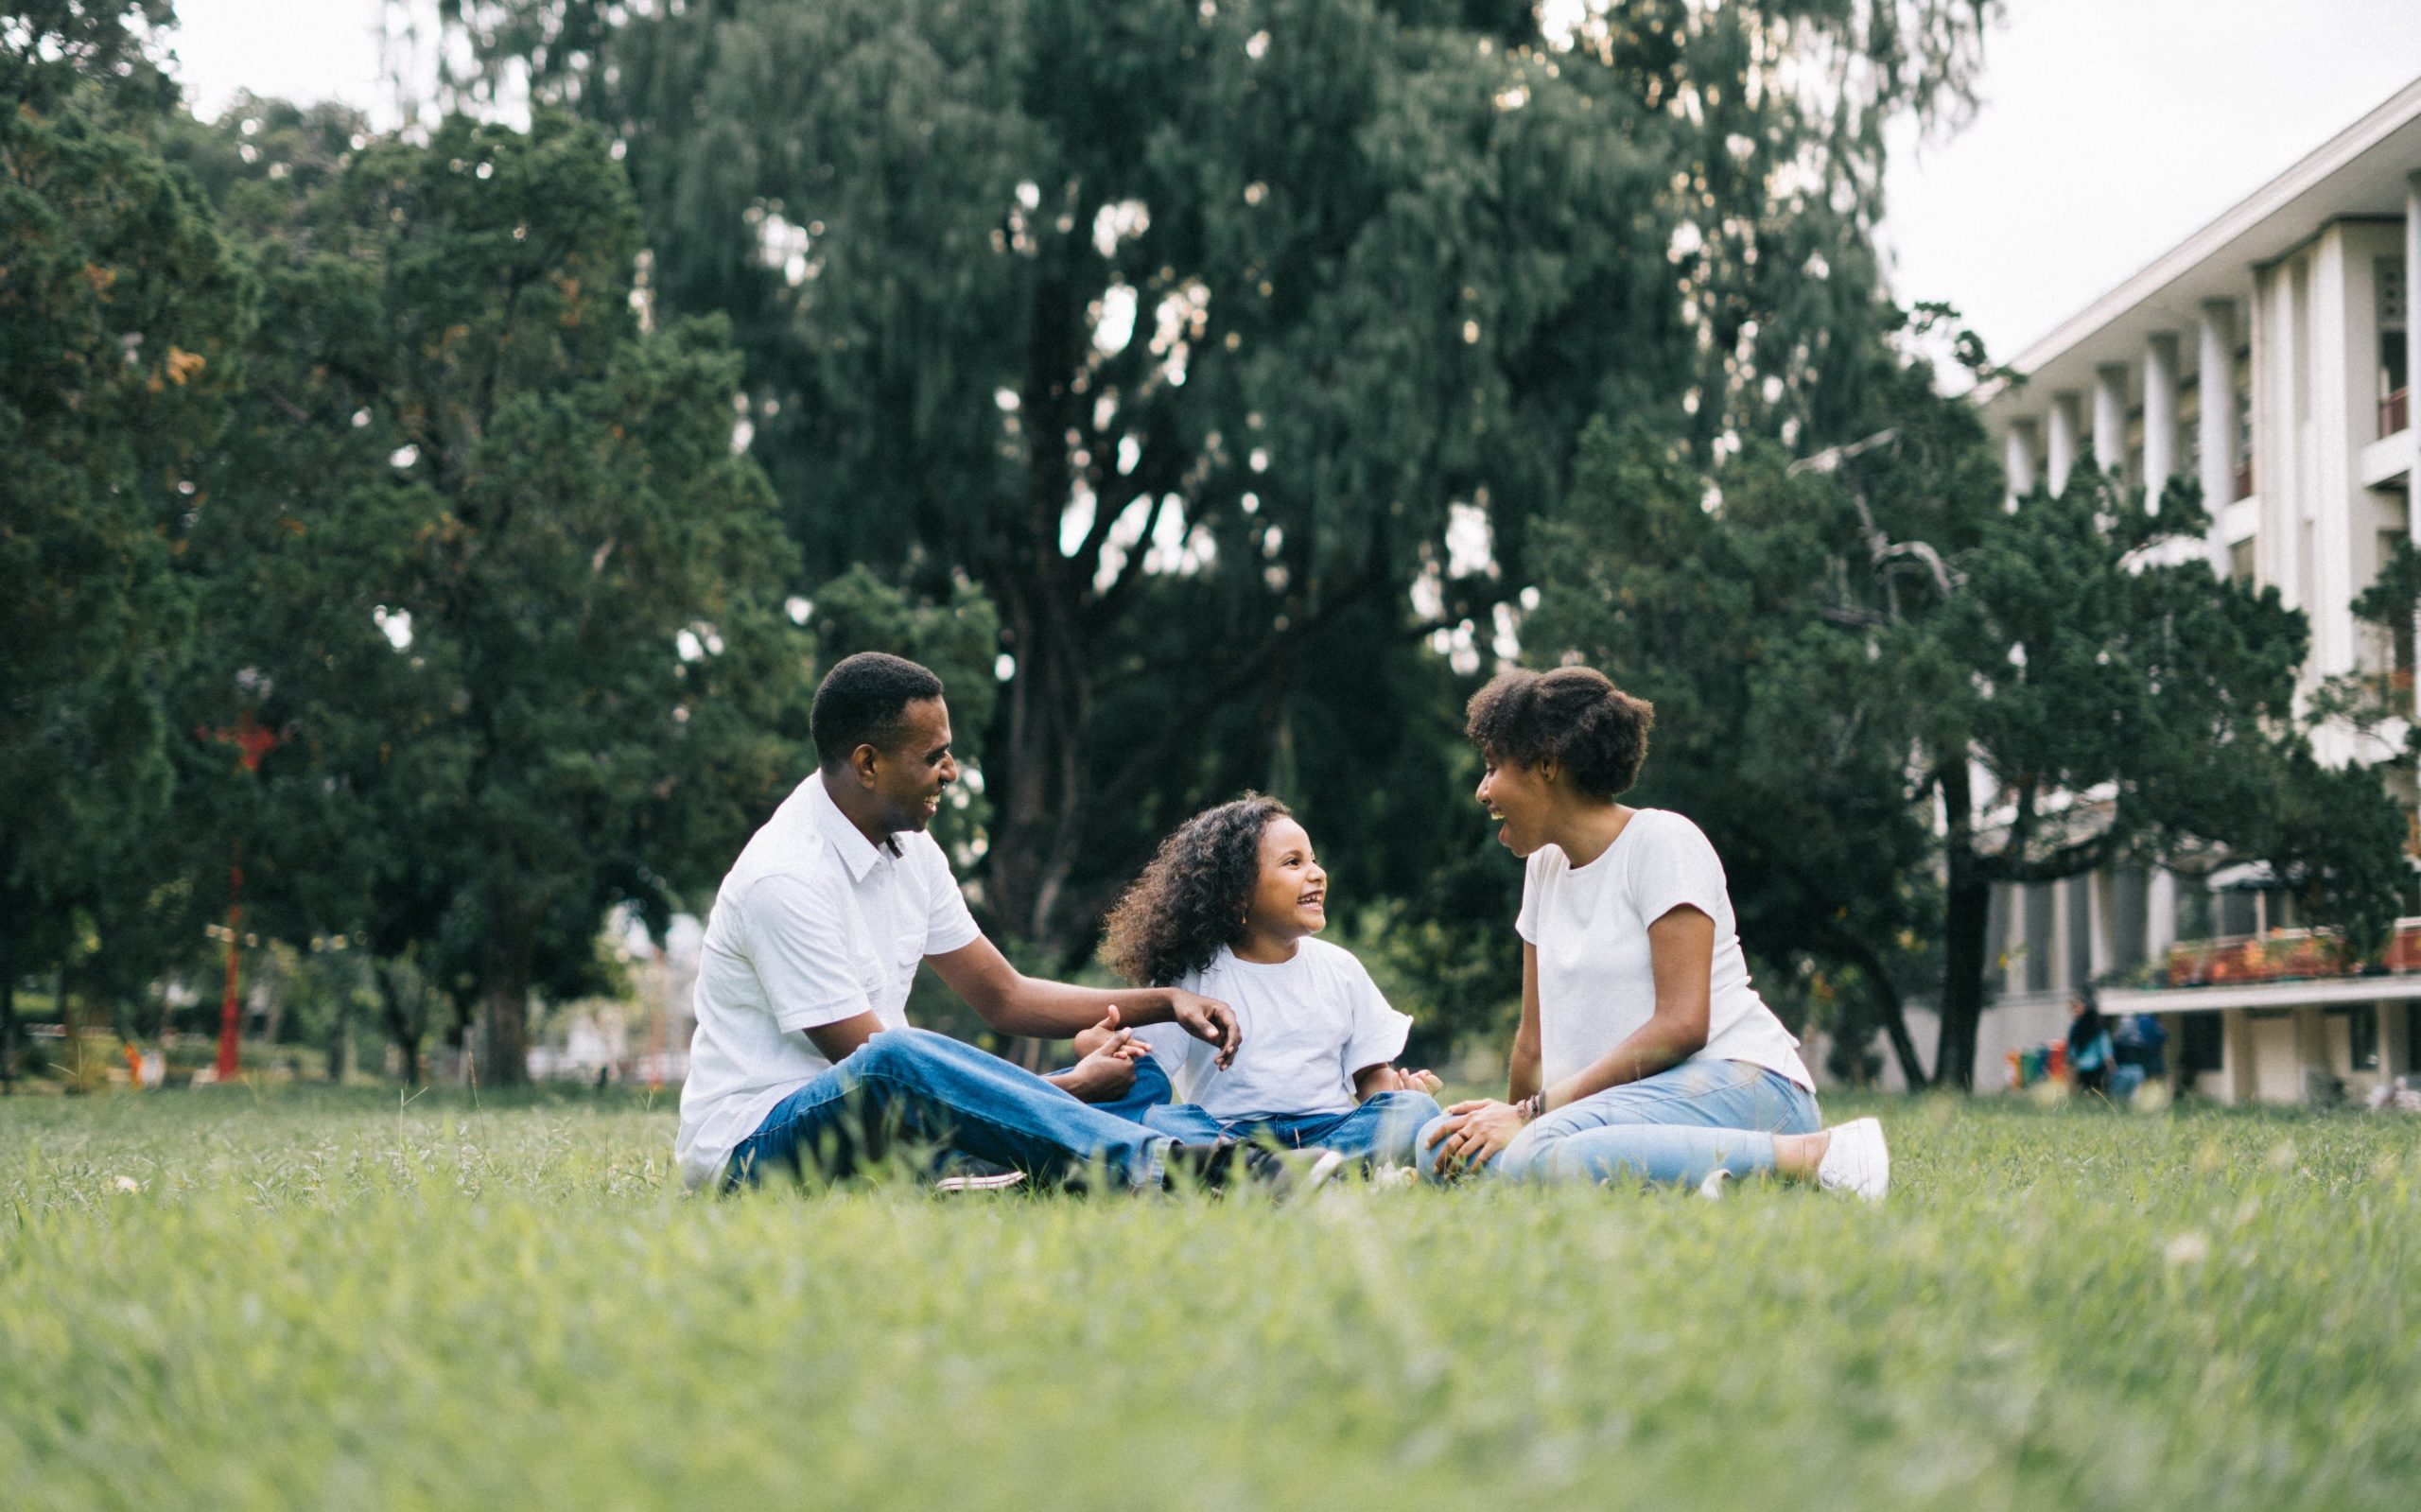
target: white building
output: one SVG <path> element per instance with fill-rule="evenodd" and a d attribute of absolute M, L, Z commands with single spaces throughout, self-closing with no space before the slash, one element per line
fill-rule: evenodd
<path fill-rule="evenodd" d="M 2354 618 L 2350 603 L 2375 579 L 2395 538 L 2421 536 L 2421 468 L 2416 468 L 2411 377 L 2421 365 L 2421 327 L 2411 317 L 2411 291 L 2421 283 L 2421 83 L 2419 79 L 2018 356 L 2012 365 L 2026 380 L 1980 396 L 1983 415 L 2004 453 L 2013 500 L 2043 480 L 2057 490 L 2078 465 L 2108 466 L 2152 492 L 2174 475 L 2198 478 L 2214 521 L 2205 546 L 2216 571 L 2274 587 L 2310 620 L 2313 646 L 2304 686 L 2355 671 L 2410 674 L 2411 640 L 2397 646 Z M 2287 898 L 2260 889 L 2258 869 L 2238 868 L 2237 889 L 2123 871 L 1999 892 L 1991 927 L 2001 950 L 1997 1001 L 1983 1020 L 1978 1086 L 1996 1083 L 2005 1051 L 2059 1036 L 2076 985 L 2134 975 L 2149 985 L 2103 992 L 2105 1010 L 2161 1014 L 2170 1030 L 2169 1059 L 2188 1087 L 2228 1101 L 2297 1101 L 2333 1076 L 2355 1093 L 2416 1067 L 2421 1027 L 2421 918 L 2405 921 L 2388 976 L 2287 978 L 2310 965 Z M 2387 754 L 2356 729 L 2329 727 L 2317 736 L 2323 760 L 2376 759 Z"/>

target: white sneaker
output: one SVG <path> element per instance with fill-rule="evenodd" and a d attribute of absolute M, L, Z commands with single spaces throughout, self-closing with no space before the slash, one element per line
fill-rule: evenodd
<path fill-rule="evenodd" d="M 1697 1187 L 1697 1194 L 1699 1198 L 1710 1201 L 1719 1201 L 1725 1197 L 1729 1184 L 1732 1179 L 1732 1173 L 1722 1168 L 1716 1168 Z"/>
<path fill-rule="evenodd" d="M 1863 1118 L 1833 1128 L 1818 1172 L 1818 1183 L 1822 1189 L 1846 1190 L 1872 1204 L 1884 1200 L 1890 1186 L 1890 1156 L 1880 1122 L 1872 1118 Z"/>
<path fill-rule="evenodd" d="M 1316 1156 L 1296 1173 L 1294 1185 L 1286 1194 L 1286 1202 L 1300 1202 L 1308 1200 L 1314 1192 L 1329 1183 L 1348 1162 L 1347 1156 L 1335 1151 L 1323 1149 L 1319 1151 Z"/>
<path fill-rule="evenodd" d="M 1014 1170 L 990 1173 L 956 1174 L 941 1178 L 933 1184 L 935 1192 L 953 1194 L 1010 1190 L 1023 1185 L 1026 1179 L 1024 1172 Z"/>

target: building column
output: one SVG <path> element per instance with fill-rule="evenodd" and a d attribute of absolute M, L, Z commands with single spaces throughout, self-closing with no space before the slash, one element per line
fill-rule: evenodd
<path fill-rule="evenodd" d="M 2222 1059 L 2229 1104 L 2240 1106 L 2251 1106 L 2256 1100 L 2257 1082 L 2254 1064 L 2249 1015 L 2244 1009 L 2222 1010 Z"/>
<path fill-rule="evenodd" d="M 2202 304 L 2199 337 L 2198 407 L 2199 475 L 2205 506 L 2211 516 L 2210 558 L 2214 573 L 2224 579 L 2230 570 L 2229 551 L 2221 521 L 2228 505 L 2234 501 L 2236 465 L 2235 311 L 2233 300 L 2211 300 Z"/>
<path fill-rule="evenodd" d="M 2292 1010 L 2293 1035 L 2297 1063 L 2297 1102 L 2307 1104 L 2312 1103 L 2313 1071 L 2333 1075 L 2322 1010 L 2312 1007 L 2299 1007 Z"/>
<path fill-rule="evenodd" d="M 2126 364 L 2115 363 L 2098 367 L 2093 393 L 2092 439 L 2097 466 L 2102 471 L 2125 478 L 2127 459 L 2126 431 L 2129 374 Z"/>
<path fill-rule="evenodd" d="M 2012 510 L 2018 500 L 2033 491 L 2036 482 L 2034 438 L 2034 423 L 2029 420 L 2012 421 L 2005 443 L 2005 471 L 2008 486 L 2007 503 Z"/>
<path fill-rule="evenodd" d="M 2144 431 L 2142 482 L 2147 494 L 2147 508 L 2157 512 L 2161 495 L 2177 468 L 2179 339 L 2174 333 L 2156 333 L 2148 339 L 2144 371 Z"/>
<path fill-rule="evenodd" d="M 2079 395 L 2072 391 L 2053 393 L 2047 425 L 2046 475 L 2051 493 L 2057 495 L 2064 492 L 2077 457 L 2079 434 Z"/>

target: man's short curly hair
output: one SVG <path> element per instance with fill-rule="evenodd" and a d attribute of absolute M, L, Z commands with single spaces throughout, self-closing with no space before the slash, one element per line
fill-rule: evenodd
<path fill-rule="evenodd" d="M 1197 814 L 1171 835 L 1106 918 L 1101 956 L 1113 971 L 1141 986 L 1167 986 L 1209 965 L 1220 948 L 1242 939 L 1245 916 L 1259 879 L 1261 836 L 1270 821 L 1292 813 L 1285 803 L 1249 791 L 1242 797 Z"/>
<path fill-rule="evenodd" d="M 1621 691 L 1604 674 L 1586 667 L 1567 666 L 1543 673 L 1519 669 L 1503 672 L 1473 696 L 1468 707 L 1467 736 L 1489 759 L 1534 769 L 1551 757 L 1584 793 L 1611 801 L 1633 786 L 1644 764 L 1654 720 L 1653 705 Z"/>
<path fill-rule="evenodd" d="M 905 727 L 907 707 L 916 702 L 943 697 L 944 686 L 939 677 L 918 663 L 887 653 L 868 652 L 847 656 L 832 667 L 815 691 L 810 708 L 810 731 L 821 769 L 836 772 L 845 768 L 859 746 L 870 744 L 886 753 L 896 748 Z"/>

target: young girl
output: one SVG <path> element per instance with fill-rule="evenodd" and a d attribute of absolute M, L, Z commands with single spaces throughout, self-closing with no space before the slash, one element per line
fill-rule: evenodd
<path fill-rule="evenodd" d="M 1251 793 L 1195 816 L 1171 837 L 1108 917 L 1104 955 L 1113 969 L 1141 986 L 1176 985 L 1227 1002 L 1236 1013 L 1243 1038 L 1232 1064 L 1225 1068 L 1155 1024 L 1132 1032 L 1152 1052 L 1138 1064 L 1138 1093 L 1163 1073 L 1179 1101 L 1143 1109 L 1144 1123 L 1187 1141 L 1269 1137 L 1292 1148 L 1318 1147 L 1384 1164 L 1408 1164 L 1420 1124 L 1438 1116 L 1434 1074 L 1398 1069 L 1390 1063 L 1403 1049 L 1412 1019 L 1392 1008 L 1350 952 L 1313 937 L 1325 928 L 1327 879 L 1303 828 L 1278 799 Z M 1103 1030 L 1078 1036 L 1078 1051 L 1089 1052 Z"/>

